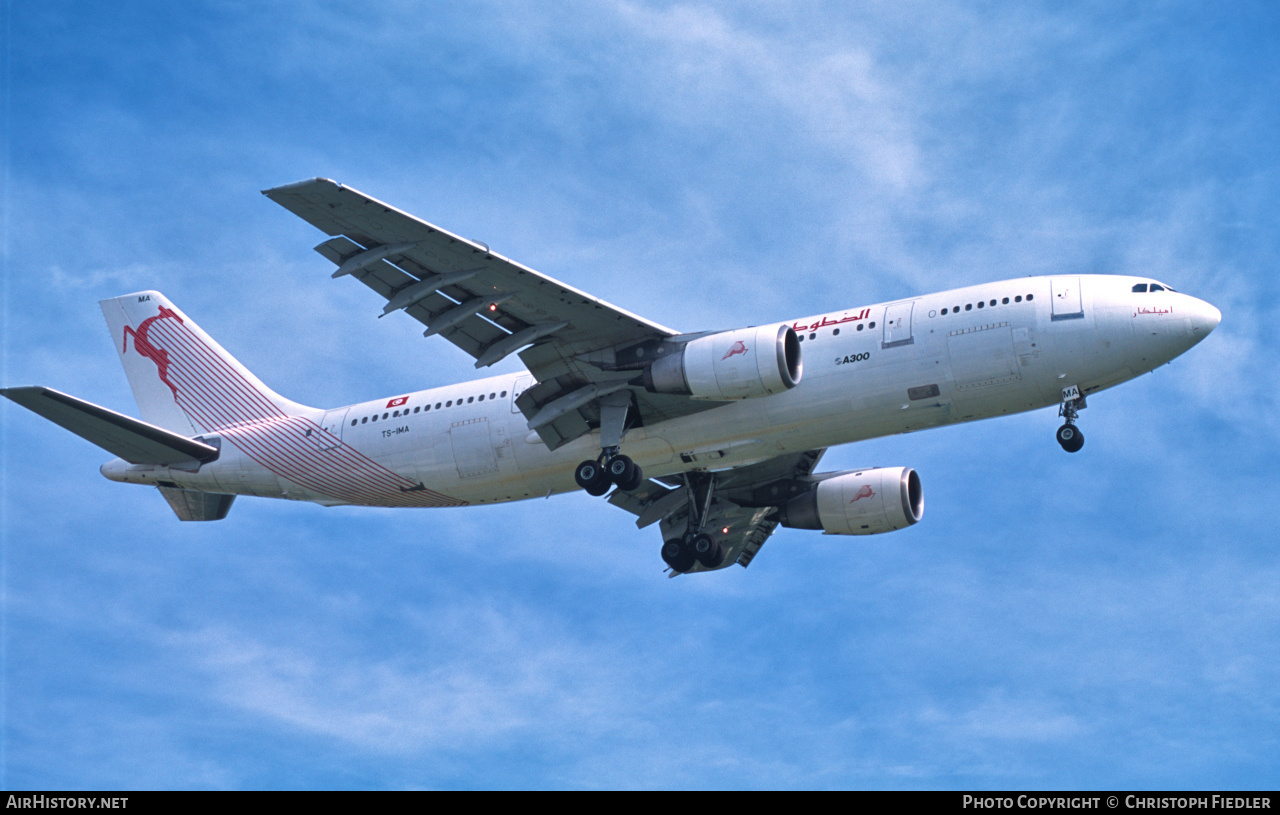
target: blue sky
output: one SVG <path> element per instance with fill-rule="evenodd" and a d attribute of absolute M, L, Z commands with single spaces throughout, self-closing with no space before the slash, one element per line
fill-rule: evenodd
<path fill-rule="evenodd" d="M 260 377 L 291 399 L 327 407 L 471 377 L 471 360 L 404 317 L 375 320 L 382 304 L 310 251 L 323 237 L 257 191 L 310 176 L 332 177 L 662 324 L 689 331 L 763 323 L 990 280 L 1066 271 L 1149 275 L 1218 305 L 1225 318 L 1210 338 L 1174 363 L 1089 401 L 1084 452 L 1068 457 L 1054 442 L 1052 409 L 831 450 L 822 467 L 912 465 L 925 480 L 926 520 L 910 529 L 862 541 L 782 530 L 748 568 L 667 581 L 654 532 L 588 495 L 465 510 L 372 510 L 240 499 L 225 522 L 180 525 L 157 493 L 101 479 L 103 452 L 7 402 L 0 406 L 3 692 L 0 785 L 11 788 L 680 787 L 743 788 L 1274 788 L 1280 779 L 1280 566 L 1274 520 L 1280 435 L 1274 275 L 1280 183 L 1280 14 L 1268 3 L 650 3 L 133 3 L 101 8 L 55 1 L 7 7 L 2 384 L 45 384 L 137 415 L 95 301 L 140 289 L 159 288 Z"/>

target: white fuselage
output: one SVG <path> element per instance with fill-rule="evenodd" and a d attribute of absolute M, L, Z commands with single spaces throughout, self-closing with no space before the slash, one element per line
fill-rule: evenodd
<path fill-rule="evenodd" d="M 803 378 L 797 387 L 777 395 L 734 402 L 680 418 L 629 430 L 622 448 L 652 478 L 694 469 L 717 470 L 791 453 L 1050 406 L 1061 402 L 1064 387 L 1078 386 L 1081 395 L 1108 388 L 1170 361 L 1206 336 L 1221 318 L 1216 308 L 1198 299 L 1172 291 L 1134 292 L 1148 278 L 1076 275 L 1007 280 L 796 320 L 790 324 L 802 338 Z M 600 453 L 598 430 L 550 452 L 515 405 L 515 398 L 534 381 L 528 374 L 511 374 L 381 399 L 282 421 L 280 431 L 299 434 L 315 447 L 289 464 L 258 445 L 238 444 L 237 430 L 221 431 L 222 455 L 195 471 L 111 462 L 102 471 L 113 480 L 178 486 L 208 492 L 279 497 L 330 504 L 441 506 L 518 500 L 578 489 L 572 473 L 576 464 Z M 418 487 L 400 487 L 383 500 L 375 489 L 361 493 L 337 487 L 353 454 Z M 331 458 L 323 479 L 305 473 Z"/>

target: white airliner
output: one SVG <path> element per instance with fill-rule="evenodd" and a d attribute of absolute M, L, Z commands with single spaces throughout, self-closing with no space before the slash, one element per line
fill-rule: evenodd
<path fill-rule="evenodd" d="M 100 303 L 144 421 L 140 421 L 44 387 L 5 388 L 3 395 L 120 457 L 101 468 L 111 480 L 157 486 L 182 521 L 225 518 L 237 494 L 339 505 L 441 507 L 518 500 L 583 489 L 637 515 L 637 526 L 660 524 L 663 555 L 672 575 L 749 564 L 777 525 L 848 535 L 878 534 L 915 524 L 923 515 L 921 480 L 910 467 L 813 472 L 826 447 L 1059 404 L 1058 444 L 1075 453 L 1084 443 L 1075 421 L 1086 397 L 1167 363 L 1209 335 L 1222 316 L 1214 306 L 1147 278 L 1071 274 L 1013 279 L 739 330 L 680 333 L 619 309 L 331 180 L 313 179 L 265 191 L 265 195 L 333 237 L 315 249 L 384 299 L 383 315 L 403 311 L 474 357 L 482 369 L 516 352 L 528 370 L 326 410 L 296 404 L 268 388 L 160 293 L 149 290 Z"/>

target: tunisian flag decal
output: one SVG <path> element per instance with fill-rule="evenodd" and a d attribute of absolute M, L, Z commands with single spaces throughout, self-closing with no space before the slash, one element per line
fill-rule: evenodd
<path fill-rule="evenodd" d="M 386 406 L 387 408 L 391 408 L 396 407 L 403 405 L 408 401 L 408 396 L 404 397 L 401 397 L 389 400 Z"/>

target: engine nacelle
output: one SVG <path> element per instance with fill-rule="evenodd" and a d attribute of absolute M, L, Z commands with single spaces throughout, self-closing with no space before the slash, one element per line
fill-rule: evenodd
<path fill-rule="evenodd" d="M 783 526 L 808 529 L 823 529 L 827 534 L 860 535 L 878 534 L 904 528 L 921 520 L 923 513 L 923 496 L 920 478 L 913 469 L 905 467 L 876 468 L 833 475 L 817 483 L 814 488 L 790 500 L 782 510 L 780 521 Z"/>
<path fill-rule="evenodd" d="M 644 386 L 652 392 L 688 395 L 698 399 L 719 400 L 735 400 L 773 395 L 794 387 L 800 382 L 803 370 L 799 340 L 793 329 L 784 323 L 718 333 L 690 341 L 675 352 L 656 360 L 644 371 Z"/>

